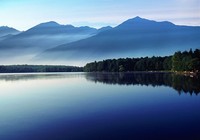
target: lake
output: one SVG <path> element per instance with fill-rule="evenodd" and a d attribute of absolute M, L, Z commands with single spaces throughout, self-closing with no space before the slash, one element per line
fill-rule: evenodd
<path fill-rule="evenodd" d="M 0 140 L 148 140 L 200 140 L 200 78 L 172 74 L 170 73 L 41 73 L 39 74 L 0 74 Z"/>

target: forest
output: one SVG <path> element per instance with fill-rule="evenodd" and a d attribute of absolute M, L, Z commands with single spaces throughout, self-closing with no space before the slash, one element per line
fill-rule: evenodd
<path fill-rule="evenodd" d="M 109 59 L 101 61 L 97 61 L 90 63 L 87 64 L 83 67 L 68 66 L 58 65 L 0 65 L 0 73 L 18 73 L 39 72 L 83 72 L 81 71 L 88 72 L 122 72 L 143 71 L 174 71 L 181 72 L 185 71 L 192 72 L 200 72 L 200 50 L 198 49 L 197 48 L 194 52 L 191 48 L 189 51 L 180 52 L 180 51 L 174 53 L 174 55 L 161 57 L 162 56 L 154 57 L 156 56 L 151 57 L 131 58 L 130 58 Z"/>
<path fill-rule="evenodd" d="M 198 49 L 197 48 L 194 52 L 191 48 L 189 51 L 179 52 L 181 51 L 176 52 L 172 55 L 171 56 L 157 57 L 153 56 L 153 57 L 130 58 L 110 59 L 105 60 L 96 62 L 89 63 L 84 66 L 84 71 L 87 72 L 122 72 L 141 71 L 176 71 L 180 72 L 184 71 L 195 72 L 199 72 L 200 70 L 200 50 Z"/>
<path fill-rule="evenodd" d="M 10 65 L 6 66 L 2 65 L 0 67 L 0 73 L 20 73 L 37 72 L 79 72 L 83 71 L 83 68 L 82 67 L 66 66 L 56 65 L 58 66 L 50 65 Z"/>

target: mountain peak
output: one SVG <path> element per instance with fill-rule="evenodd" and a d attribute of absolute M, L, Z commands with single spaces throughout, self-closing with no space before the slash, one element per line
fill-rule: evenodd
<path fill-rule="evenodd" d="M 54 21 L 51 21 L 47 22 L 41 23 L 33 27 L 26 31 L 29 31 L 27 32 L 32 31 L 44 29 L 55 28 L 61 26 L 61 25 Z"/>
<path fill-rule="evenodd" d="M 135 17 L 124 22 L 152 22 L 152 20 L 147 20 L 149 19 L 142 18 L 138 16 Z M 153 22 L 155 22 L 154 20 Z"/>
<path fill-rule="evenodd" d="M 48 21 L 50 22 L 45 22 L 35 26 L 38 27 L 54 27 L 59 26 L 61 25 L 54 21 Z"/>
<path fill-rule="evenodd" d="M 0 37 L 10 35 L 15 35 L 19 33 L 21 32 L 11 27 L 5 26 L 0 26 Z"/>
<path fill-rule="evenodd" d="M 5 26 L 0 26 L 0 30 L 8 30 L 19 31 L 11 27 Z"/>
<path fill-rule="evenodd" d="M 0 26 L 0 29 L 6 29 L 7 27 L 7 29 L 11 27 L 5 26 Z"/>
<path fill-rule="evenodd" d="M 138 15 L 137 17 L 130 19 L 124 22 L 118 26 L 117 27 L 117 28 L 130 29 L 150 29 L 161 28 L 159 27 L 164 28 L 168 28 L 174 25 L 173 23 L 165 21 L 161 22 L 159 22 L 152 20 L 147 19 L 139 17 Z"/>
<path fill-rule="evenodd" d="M 137 16 L 134 18 L 133 19 L 139 20 L 140 19 L 144 19 L 138 16 Z"/>
<path fill-rule="evenodd" d="M 110 26 L 105 26 L 107 27 L 103 27 L 97 30 L 100 32 L 105 31 L 112 29 L 112 27 Z"/>
<path fill-rule="evenodd" d="M 70 24 L 66 24 L 68 25 L 65 25 L 65 27 L 70 28 L 76 28 L 72 25 Z"/>

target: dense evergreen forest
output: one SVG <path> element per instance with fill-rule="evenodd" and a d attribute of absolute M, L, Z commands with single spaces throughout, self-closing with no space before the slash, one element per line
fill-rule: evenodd
<path fill-rule="evenodd" d="M 199 72 L 200 70 L 200 50 L 196 49 L 195 51 L 189 50 L 191 51 L 186 51 L 182 52 L 178 51 L 173 55 L 172 56 L 158 57 L 153 56 L 153 57 L 130 58 L 110 59 L 105 60 L 97 62 L 88 63 L 84 68 L 85 73 L 86 72 L 103 72 L 101 71 L 110 72 L 118 72 L 137 71 L 188 71 Z"/>
<path fill-rule="evenodd" d="M 45 65 L 15 65 L 3 66 L 4 65 L 0 66 L 0 73 L 20 73 L 37 72 L 79 72 L 83 71 L 83 68 L 82 67 L 66 66 L 61 66 Z"/>

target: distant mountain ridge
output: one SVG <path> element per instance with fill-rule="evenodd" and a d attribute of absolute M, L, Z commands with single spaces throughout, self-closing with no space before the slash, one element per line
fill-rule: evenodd
<path fill-rule="evenodd" d="M 3 36 L 10 35 L 8 34 L 14 35 L 19 33 L 21 32 L 13 28 L 6 26 L 0 26 L 0 37 Z"/>
<path fill-rule="evenodd" d="M 49 21 L 51 22 L 42 23 L 33 27 L 22 34 L 27 35 L 33 35 L 31 34 L 38 35 L 46 35 L 63 34 L 87 34 L 85 33 L 90 34 L 94 34 L 98 31 L 97 30 L 96 28 L 92 28 L 87 26 L 75 27 L 72 25 L 61 25 L 53 21 Z"/>
<path fill-rule="evenodd" d="M 130 19 L 122 23 L 115 28 L 122 29 L 136 29 L 140 30 L 145 28 L 146 29 L 157 29 L 159 27 L 166 28 L 167 26 L 167 28 L 171 27 L 176 26 L 176 25 L 170 22 L 166 21 L 159 22 L 152 20 L 145 19 L 137 16 L 137 17 Z"/>
<path fill-rule="evenodd" d="M 64 60 L 79 61 L 83 60 L 87 61 L 92 60 L 99 60 L 111 58 L 131 57 L 154 56 L 152 55 L 160 56 L 173 54 L 173 52 L 181 50 L 182 51 L 191 49 L 200 48 L 200 27 L 180 26 L 174 24 L 166 21 L 162 22 L 158 22 L 138 17 L 136 17 L 126 21 L 112 29 L 102 32 L 96 35 L 86 39 L 71 43 L 58 46 L 48 50 L 37 56 L 37 60 L 55 60 L 59 62 L 59 60 Z"/>
<path fill-rule="evenodd" d="M 52 48 L 59 45 L 68 43 L 76 41 L 90 37 L 97 34 L 97 33 L 102 32 L 97 29 L 86 26 L 79 27 L 75 27 L 71 25 L 61 25 L 55 22 L 51 21 L 50 22 L 42 23 L 35 26 L 31 28 L 26 31 L 20 33 L 1 40 L 0 43 L 0 60 L 9 61 L 7 62 L 12 62 L 12 60 L 16 60 L 20 62 L 21 63 L 26 63 L 27 59 L 29 61 L 36 55 L 47 49 Z"/>
<path fill-rule="evenodd" d="M 13 35 L 19 34 L 21 32 L 13 28 L 6 26 L 0 26 L 0 41 L 1 41 L 12 36 Z"/>
<path fill-rule="evenodd" d="M 109 26 L 97 29 L 86 26 L 82 27 L 75 27 L 72 25 L 61 25 L 52 21 L 39 24 L 26 31 L 10 37 L 0 42 L 0 60 L 4 62 L 8 59 L 8 62 L 14 62 L 13 59 L 19 62 L 24 59 L 23 63 L 46 64 L 65 64 L 74 65 L 79 64 L 83 65 L 88 62 L 92 61 L 112 58 L 129 57 L 157 56 L 161 56 L 173 54 L 176 51 L 181 51 L 198 48 L 200 48 L 200 27 L 184 26 L 179 26 L 167 21 L 159 22 L 138 17 L 135 17 L 124 22 L 113 28 Z"/>

